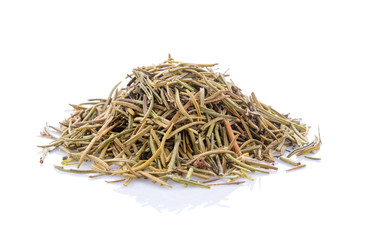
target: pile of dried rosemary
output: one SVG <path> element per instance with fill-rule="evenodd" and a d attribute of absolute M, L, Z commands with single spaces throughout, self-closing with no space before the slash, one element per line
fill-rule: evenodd
<path fill-rule="evenodd" d="M 117 84 L 106 99 L 91 99 L 86 103 L 72 106 L 75 112 L 68 118 L 60 123 L 60 128 L 46 126 L 41 134 L 55 140 L 48 145 L 41 146 L 44 150 L 41 163 L 47 152 L 59 149 L 67 154 L 61 163 L 63 165 L 77 165 L 77 168 L 67 169 L 61 166 L 55 166 L 59 170 L 77 173 L 95 174 L 89 177 L 105 175 L 120 175 L 121 179 L 113 182 L 124 181 L 124 185 L 128 185 L 133 179 L 144 178 L 171 187 L 167 181 L 172 180 L 179 183 L 208 188 L 212 185 L 229 184 L 237 184 L 245 181 L 235 181 L 240 178 L 252 179 L 249 173 L 254 172 L 269 173 L 269 170 L 276 170 L 274 154 L 282 160 L 299 168 L 305 166 L 291 159 L 292 155 L 301 156 L 319 149 L 321 142 L 319 137 L 310 143 L 307 139 L 308 127 L 297 120 L 281 114 L 271 107 L 260 102 L 253 93 L 249 96 L 244 95 L 233 83 L 225 80 L 226 75 L 215 72 L 210 68 L 217 64 L 196 64 L 175 61 L 170 57 L 162 64 L 134 69 L 131 75 L 127 76 L 130 80 L 125 88 L 119 89 Z M 86 161 L 92 162 L 91 169 L 85 170 L 77 169 Z M 224 179 L 226 183 L 212 184 L 208 182 Z M 57 137 L 50 128 L 59 133 Z M 291 151 L 284 157 L 285 151 Z"/>

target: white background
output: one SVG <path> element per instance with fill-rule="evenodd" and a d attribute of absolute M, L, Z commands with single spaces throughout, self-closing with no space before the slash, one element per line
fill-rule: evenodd
<path fill-rule="evenodd" d="M 336 237 L 351 239 L 365 239 L 365 110 L 366 44 L 366 10 L 364 1 L 160 1 L 15 1 L 0 1 L 0 88 L 1 108 L 0 239 L 9 239 L 242 239 L 328 239 Z M 111 88 L 135 67 L 159 63 L 167 59 L 169 52 L 177 60 L 202 63 L 219 62 L 221 72 L 230 67 L 231 78 L 247 95 L 254 91 L 260 100 L 291 116 L 300 117 L 315 129 L 320 125 L 323 144 L 319 154 L 323 160 L 319 162 L 307 160 L 305 169 L 287 173 L 283 170 L 288 166 L 279 165 L 281 170 L 268 176 L 257 174 L 254 181 L 240 186 L 222 186 L 209 189 L 184 188 L 175 184 L 173 189 L 164 188 L 147 181 L 132 182 L 127 188 L 117 184 L 108 184 L 103 180 L 60 173 L 53 169 L 53 164 L 59 164 L 61 156 L 56 154 L 50 155 L 43 166 L 39 165 L 40 150 L 34 146 L 45 141 L 37 136 L 46 122 L 55 125 L 68 116 L 69 103 L 79 103 L 91 98 L 106 98 Z"/>

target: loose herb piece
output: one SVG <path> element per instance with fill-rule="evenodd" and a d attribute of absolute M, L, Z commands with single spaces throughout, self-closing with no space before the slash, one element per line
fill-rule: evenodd
<path fill-rule="evenodd" d="M 306 165 L 304 164 L 299 165 L 297 166 L 286 170 L 286 172 L 298 169 L 306 167 Z"/>
<path fill-rule="evenodd" d="M 279 156 L 279 159 L 289 164 L 296 166 L 300 165 L 302 163 L 292 160 L 292 159 L 281 156 L 280 158 Z"/>
<path fill-rule="evenodd" d="M 314 160 L 322 160 L 320 159 L 322 158 L 318 157 L 304 156 L 306 158 Z"/>
<path fill-rule="evenodd" d="M 69 118 L 61 122 L 59 128 L 46 126 L 40 135 L 54 140 L 49 145 L 39 146 L 44 149 L 41 163 L 48 152 L 59 149 L 68 154 L 60 164 L 65 165 L 76 165 L 76 168 L 65 168 L 61 166 L 54 166 L 59 170 L 73 173 L 94 174 L 89 177 L 97 177 L 103 175 L 120 175 L 122 179 L 108 182 L 122 182 L 126 186 L 135 179 L 149 179 L 164 186 L 171 187 L 168 181 L 206 188 L 217 185 L 241 184 L 245 181 L 235 181 L 240 178 L 252 179 L 250 172 L 269 173 L 276 170 L 274 155 L 286 162 L 298 166 L 294 169 L 306 166 L 289 159 L 292 155 L 301 156 L 319 149 L 321 143 L 320 136 L 310 143 L 307 139 L 308 127 L 297 119 L 293 119 L 276 111 L 271 107 L 259 101 L 253 92 L 250 96 L 244 95 L 240 89 L 225 79 L 228 75 L 216 72 L 212 68 L 217 64 L 199 64 L 174 61 L 169 55 L 169 59 L 161 64 L 136 68 L 128 75 L 129 81 L 125 87 L 118 89 L 119 83 L 114 87 L 106 99 L 91 99 L 87 102 L 72 106 L 74 111 Z M 90 169 L 84 170 L 77 169 L 87 161 L 91 162 Z M 283 156 L 287 148 L 292 148 L 287 157 Z M 226 183 L 209 183 L 217 180 L 226 180 Z M 58 133 L 58 136 L 51 132 L 50 128 Z"/>

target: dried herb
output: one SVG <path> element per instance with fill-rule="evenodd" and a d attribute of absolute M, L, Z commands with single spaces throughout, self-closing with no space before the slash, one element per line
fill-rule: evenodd
<path fill-rule="evenodd" d="M 237 86 L 225 79 L 228 75 L 216 72 L 212 68 L 217 64 L 199 64 L 174 61 L 169 55 L 169 60 L 157 65 L 134 68 L 132 74 L 128 75 L 129 81 L 125 87 L 119 89 L 120 82 L 114 87 L 106 99 L 91 99 L 87 102 L 72 106 L 74 110 L 70 117 L 61 122 L 59 128 L 46 126 L 41 133 L 42 136 L 53 139 L 51 143 L 40 147 L 44 149 L 41 163 L 49 151 L 60 149 L 68 155 L 60 164 L 65 165 L 76 165 L 76 168 L 67 169 L 61 166 L 55 166 L 57 170 L 75 173 L 94 174 L 89 177 L 97 177 L 102 175 L 121 176 L 120 180 L 107 182 L 122 182 L 126 186 L 134 179 L 145 178 L 165 186 L 172 187 L 166 182 L 171 180 L 178 183 L 207 188 L 221 184 L 205 184 L 219 179 L 228 181 L 222 185 L 244 183 L 238 178 L 246 178 L 253 180 L 249 174 L 253 172 L 269 173 L 278 169 L 275 165 L 275 154 L 279 154 L 281 160 L 297 166 L 296 169 L 305 166 L 288 158 L 294 155 L 301 156 L 319 149 L 321 144 L 320 136 L 310 143 L 307 139 L 308 127 L 298 120 L 279 113 L 271 107 L 259 101 L 253 92 L 250 96 L 245 96 Z M 86 170 L 77 169 L 86 161 L 92 162 L 90 169 Z M 294 149 L 285 157 L 283 156 L 287 148 Z"/>

